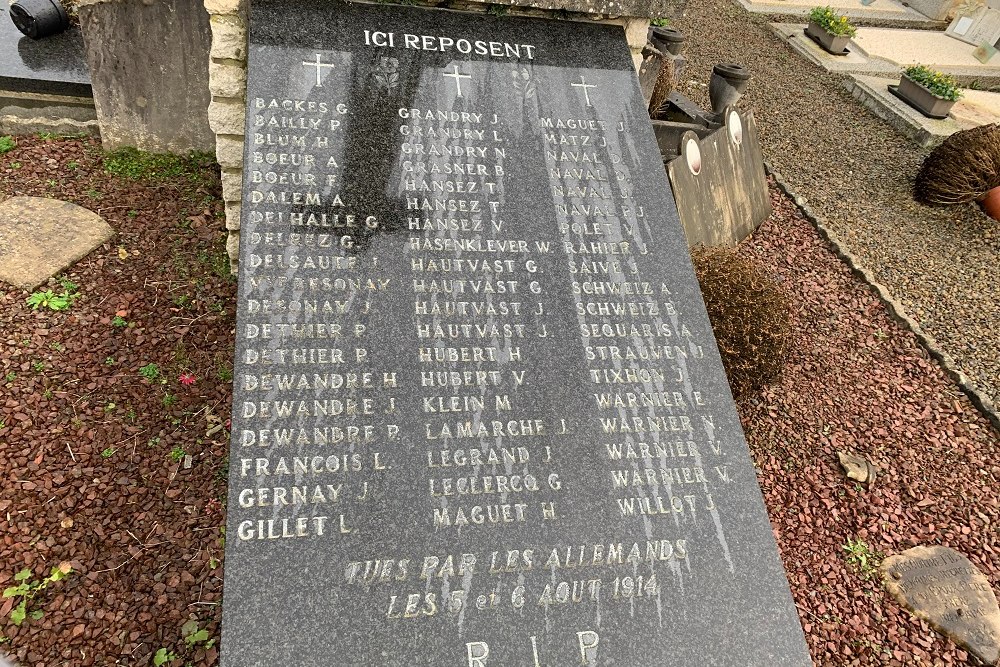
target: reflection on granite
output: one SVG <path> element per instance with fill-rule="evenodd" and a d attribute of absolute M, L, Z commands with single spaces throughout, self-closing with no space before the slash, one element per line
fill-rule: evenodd
<path fill-rule="evenodd" d="M 16 27 L 10 17 L 6 6 L 0 6 L 0 89 L 29 92 L 90 95 L 90 78 L 84 55 L 84 43 L 79 28 L 74 26 L 62 33 L 38 40 L 33 40 L 23 35 Z"/>

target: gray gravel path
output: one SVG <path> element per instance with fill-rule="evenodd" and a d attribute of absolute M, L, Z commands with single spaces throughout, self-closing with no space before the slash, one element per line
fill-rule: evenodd
<path fill-rule="evenodd" d="M 809 206 L 905 308 L 907 312 L 951 356 L 987 398 L 1000 405 L 1000 224 L 989 219 L 974 204 L 938 210 L 917 204 L 911 196 L 912 181 L 928 149 L 921 149 L 865 109 L 842 88 L 842 76 L 830 74 L 801 58 L 768 29 L 767 22 L 728 0 L 701 0 L 689 3 L 685 16 L 673 23 L 689 36 L 683 50 L 689 62 L 684 78 L 683 93 L 707 107 L 707 85 L 714 63 L 737 62 L 751 69 L 754 77 L 740 107 L 752 109 L 759 126 L 765 157 Z"/>

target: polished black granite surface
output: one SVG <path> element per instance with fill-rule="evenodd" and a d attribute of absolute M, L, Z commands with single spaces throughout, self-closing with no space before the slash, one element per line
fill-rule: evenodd
<path fill-rule="evenodd" d="M 0 3 L 0 90 L 40 93 L 50 93 L 80 96 L 90 96 L 90 78 L 84 55 L 83 39 L 78 27 L 72 27 L 62 33 L 37 40 L 24 36 L 11 21 L 6 3 Z"/>
<path fill-rule="evenodd" d="M 509 18 L 392 6 L 254 0 L 251 5 L 246 158 L 222 642 L 223 666 L 438 665 L 477 667 L 600 665 L 809 665 L 808 654 L 700 295 L 621 27 Z"/>

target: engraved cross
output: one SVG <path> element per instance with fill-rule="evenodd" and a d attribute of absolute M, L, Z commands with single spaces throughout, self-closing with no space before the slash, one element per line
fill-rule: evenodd
<path fill-rule="evenodd" d="M 460 98 L 462 96 L 461 83 L 461 79 L 465 78 L 470 79 L 472 78 L 471 75 L 465 74 L 460 74 L 457 65 L 454 65 L 454 73 L 448 73 L 442 75 L 442 76 L 454 79 L 456 83 L 457 87 L 457 94 Z"/>
<path fill-rule="evenodd" d="M 322 87 L 322 80 L 321 76 L 322 68 L 334 68 L 334 64 L 326 64 L 321 62 L 321 55 L 317 53 L 315 62 L 303 61 L 302 64 L 307 67 L 311 66 L 316 68 L 316 87 Z"/>
<path fill-rule="evenodd" d="M 586 84 L 585 79 L 582 75 L 580 76 L 581 82 L 579 83 L 574 83 L 570 86 L 582 88 L 584 93 L 586 102 L 586 106 L 590 107 L 592 105 L 589 98 L 589 88 L 595 88 L 598 86 L 591 84 Z"/>

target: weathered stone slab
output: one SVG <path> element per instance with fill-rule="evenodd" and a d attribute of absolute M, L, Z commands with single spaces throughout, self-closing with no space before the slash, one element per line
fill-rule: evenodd
<path fill-rule="evenodd" d="M 61 200 L 33 197 L 14 197 L 0 203 L 0 280 L 25 289 L 31 289 L 64 270 L 113 236 L 113 230 L 100 216 L 82 207 Z"/>
<path fill-rule="evenodd" d="M 86 42 L 86 56 L 90 67 L 94 99 L 104 147 L 108 150 L 129 146 L 152 152 L 186 153 L 191 150 L 215 151 L 215 137 L 208 123 L 208 109 L 210 101 L 208 67 L 211 38 L 208 15 L 201 0 L 158 0 L 154 2 L 139 0 L 102 1 L 87 2 L 79 7 L 81 26 Z"/>
<path fill-rule="evenodd" d="M 805 666 L 811 664 L 696 280 L 622 27 L 324 0 L 253 0 L 250 4 L 246 167 L 241 215 L 240 275 L 221 662 L 224 667 L 350 665 L 492 667 L 611 665 Z"/>
<path fill-rule="evenodd" d="M 707 246 L 733 247 L 753 232 L 772 212 L 756 124 L 752 113 L 742 114 L 732 109 L 725 115 L 724 126 L 701 139 L 693 132 L 685 133 L 678 142 L 680 156 L 666 164 L 682 225 L 690 247 Z"/>
<path fill-rule="evenodd" d="M 886 588 L 899 602 L 919 617 L 927 621 L 938 631 L 950 637 L 988 665 L 997 664 L 1000 659 L 1000 611 L 995 594 L 985 576 L 961 553 L 945 546 L 922 547 L 918 546 L 886 559 L 881 566 Z"/>

